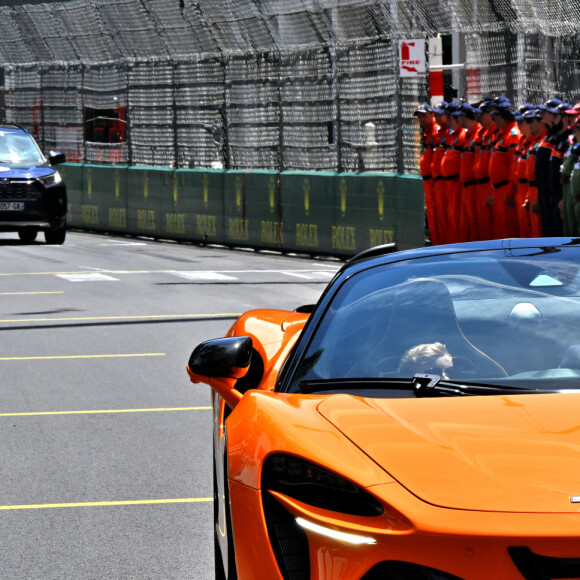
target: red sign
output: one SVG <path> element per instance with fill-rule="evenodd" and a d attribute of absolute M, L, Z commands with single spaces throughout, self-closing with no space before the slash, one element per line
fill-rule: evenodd
<path fill-rule="evenodd" d="M 400 69 L 400 76 L 415 76 L 421 73 L 425 73 L 426 67 L 425 44 L 425 39 L 412 39 L 410 40 L 399 40 L 399 47 Z"/>

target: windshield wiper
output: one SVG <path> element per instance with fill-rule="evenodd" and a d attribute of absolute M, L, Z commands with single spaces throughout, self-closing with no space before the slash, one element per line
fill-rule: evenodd
<path fill-rule="evenodd" d="M 355 388 L 382 389 L 388 388 L 398 390 L 413 390 L 416 385 L 414 378 L 338 378 L 334 379 L 319 379 L 303 381 L 297 385 L 301 393 L 310 394 L 308 393 L 350 389 L 349 387 Z"/>
<path fill-rule="evenodd" d="M 415 374 L 414 379 L 419 383 L 414 395 L 418 397 L 441 396 L 463 396 L 508 394 L 528 394 L 553 393 L 556 391 L 543 389 L 532 389 L 502 384 L 498 385 L 494 384 L 456 381 L 448 379 L 442 379 L 439 375 L 421 374 Z"/>
<path fill-rule="evenodd" d="M 466 383 L 442 378 L 438 375 L 424 374 L 416 374 L 411 378 L 352 378 L 322 379 L 303 381 L 299 383 L 298 387 L 301 393 L 308 394 L 318 392 L 367 389 L 386 389 L 410 391 L 417 397 L 458 396 L 490 395 L 505 394 L 524 394 L 553 393 L 553 390 L 527 389 L 515 386 L 510 386 L 481 383 Z"/>

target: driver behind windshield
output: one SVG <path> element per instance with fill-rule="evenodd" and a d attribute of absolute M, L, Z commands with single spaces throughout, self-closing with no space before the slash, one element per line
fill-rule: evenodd
<path fill-rule="evenodd" d="M 443 344 L 439 342 L 431 343 L 417 345 L 408 349 L 401 358 L 398 369 L 400 376 L 411 377 L 417 374 L 431 374 L 440 376 L 443 380 L 449 378 L 447 373 L 448 369 L 453 367 L 453 359 L 451 355 Z"/>

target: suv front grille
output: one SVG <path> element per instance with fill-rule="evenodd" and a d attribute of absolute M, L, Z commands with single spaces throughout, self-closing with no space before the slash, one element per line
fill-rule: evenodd
<path fill-rule="evenodd" d="M 37 199 L 41 194 L 38 188 L 38 183 L 34 180 L 23 180 L 17 179 L 13 180 L 9 179 L 0 179 L 0 200 L 19 199 Z"/>

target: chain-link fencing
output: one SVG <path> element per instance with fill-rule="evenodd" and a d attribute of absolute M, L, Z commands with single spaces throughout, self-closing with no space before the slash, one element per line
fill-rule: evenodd
<path fill-rule="evenodd" d="M 538 103 L 556 94 L 574 103 L 580 99 L 580 3 L 558 0 L 182 0 L 73 0 L 0 8 L 3 30 L 0 40 L 0 102 L 6 121 L 23 124 L 37 135 L 44 148 L 63 150 L 73 162 L 174 167 L 221 167 L 237 169 L 416 172 L 419 152 L 418 129 L 412 114 L 417 103 L 429 99 L 429 72 L 412 77 L 400 77 L 399 40 L 443 37 L 444 48 L 445 80 L 445 97 L 475 101 L 487 96 L 507 95 L 514 103 Z"/>

